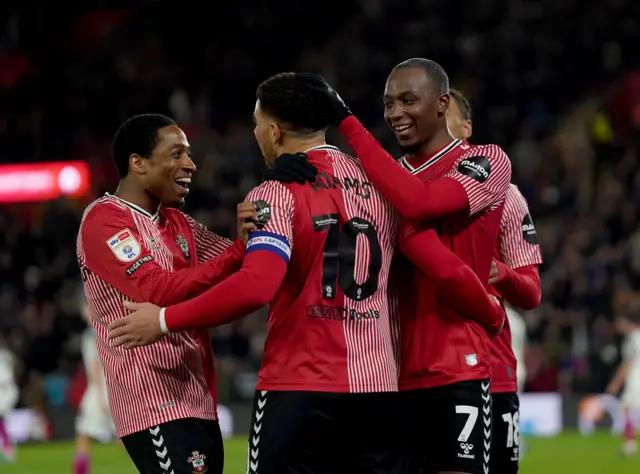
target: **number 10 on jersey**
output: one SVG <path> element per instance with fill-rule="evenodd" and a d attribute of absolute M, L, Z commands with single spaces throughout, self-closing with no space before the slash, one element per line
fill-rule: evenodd
<path fill-rule="evenodd" d="M 377 234 L 373 224 L 362 218 L 354 217 L 340 226 L 338 214 L 328 214 L 313 217 L 314 231 L 319 232 L 327 232 L 323 255 L 322 294 L 324 299 L 332 300 L 336 297 L 336 282 L 346 297 L 353 300 L 361 301 L 373 295 L 378 287 L 378 279 L 382 264 L 382 252 Z M 367 239 L 369 250 L 368 266 L 365 260 L 368 256 L 359 254 L 356 252 L 358 234 Z M 356 269 L 362 268 L 366 264 L 366 279 L 361 283 L 357 283 L 355 276 Z"/>

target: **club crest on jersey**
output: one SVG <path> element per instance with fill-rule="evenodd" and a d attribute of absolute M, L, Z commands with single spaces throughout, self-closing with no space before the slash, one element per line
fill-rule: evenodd
<path fill-rule="evenodd" d="M 256 207 L 257 214 L 258 218 L 255 224 L 260 228 L 264 227 L 269 221 L 272 215 L 271 209 L 269 204 L 264 200 L 257 200 L 252 202 Z"/>
<path fill-rule="evenodd" d="M 475 180 L 483 184 L 489 177 L 491 170 L 491 165 L 486 156 L 475 156 L 473 157 L 465 158 L 458 164 L 458 172 Z"/>
<path fill-rule="evenodd" d="M 179 233 L 176 239 L 176 243 L 180 248 L 182 251 L 183 257 L 188 260 L 190 258 L 190 254 L 187 240 L 180 234 Z"/>
<path fill-rule="evenodd" d="M 115 234 L 105 242 L 118 259 L 123 262 L 131 262 L 141 255 L 141 249 L 140 244 L 128 228 Z"/>
<path fill-rule="evenodd" d="M 533 245 L 538 245 L 536 230 L 531 217 L 529 213 L 523 218 L 522 225 L 522 233 L 524 240 Z"/>
<path fill-rule="evenodd" d="M 206 455 L 202 454 L 198 451 L 193 451 L 190 456 L 187 460 L 187 462 L 191 463 L 193 467 L 193 474 L 202 474 L 206 472 L 207 468 L 205 464 Z"/>

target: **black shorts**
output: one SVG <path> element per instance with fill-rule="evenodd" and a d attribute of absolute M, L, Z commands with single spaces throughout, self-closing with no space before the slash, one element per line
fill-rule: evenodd
<path fill-rule="evenodd" d="M 221 432 L 217 421 L 192 418 L 186 418 L 167 422 L 149 429 L 122 437 L 123 444 L 138 470 L 142 474 L 192 474 L 196 473 L 223 474 L 224 454 Z"/>
<path fill-rule="evenodd" d="M 493 402 L 493 425 L 492 442 L 490 466 L 490 473 L 511 474 L 518 473 L 519 453 L 519 398 L 517 393 L 512 392 L 510 393 L 500 393 L 492 394 Z"/>
<path fill-rule="evenodd" d="M 489 380 L 474 380 L 461 382 L 439 387 L 402 392 L 405 398 L 403 419 L 408 426 L 406 442 L 410 450 L 411 472 L 435 473 L 441 471 L 454 471 L 473 474 L 488 474 L 491 446 L 491 398 Z"/>
<path fill-rule="evenodd" d="M 403 466 L 405 459 L 401 454 L 402 444 L 396 432 L 398 393 L 331 393 L 292 391 L 256 391 L 248 447 L 247 474 L 297 474 L 301 473 L 326 474 L 387 474 L 404 473 Z"/>

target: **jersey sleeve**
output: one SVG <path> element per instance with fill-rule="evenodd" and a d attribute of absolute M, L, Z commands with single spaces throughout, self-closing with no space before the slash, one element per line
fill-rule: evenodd
<path fill-rule="evenodd" d="M 94 273 L 104 281 L 134 301 L 143 302 L 147 301 L 162 306 L 173 304 L 202 293 L 240 267 L 242 263 L 243 250 L 240 244 L 232 245 L 216 258 L 202 265 L 173 272 L 166 270 L 155 260 L 152 253 L 140 236 L 130 212 L 115 205 L 105 204 L 98 204 L 87 212 L 81 225 L 78 241 L 78 255 L 82 272 Z"/>
<path fill-rule="evenodd" d="M 280 182 L 272 181 L 266 181 L 251 191 L 245 200 L 247 202 L 253 202 L 257 208 L 260 225 L 259 229 L 251 233 L 246 248 L 246 255 L 258 251 L 267 251 L 276 254 L 288 264 L 293 247 L 295 203 L 294 197 L 289 189 Z"/>
<path fill-rule="evenodd" d="M 503 201 L 511 179 L 511 164 L 509 159 L 502 149 L 495 145 L 486 145 L 482 146 L 473 146 L 458 159 L 455 166 L 446 176 L 459 182 L 463 187 L 467 195 L 469 212 L 470 216 L 487 209 L 494 207 Z"/>
<path fill-rule="evenodd" d="M 186 219 L 193 232 L 196 244 L 196 250 L 198 258 L 198 263 L 203 263 L 212 259 L 220 255 L 222 252 L 234 243 L 230 240 L 216 234 L 207 229 L 207 227 L 186 214 L 184 216 Z"/>
<path fill-rule="evenodd" d="M 543 261 L 540 247 L 537 240 L 536 230 L 530 214 L 526 200 L 516 186 L 510 185 L 506 195 L 505 204 L 500 225 L 499 242 L 499 253 L 501 261 L 509 267 L 514 269 L 533 265 L 541 265 Z"/>

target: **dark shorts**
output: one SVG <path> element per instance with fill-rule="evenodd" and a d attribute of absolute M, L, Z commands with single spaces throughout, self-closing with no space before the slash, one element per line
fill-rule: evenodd
<path fill-rule="evenodd" d="M 138 470 L 142 474 L 191 474 L 196 473 L 223 474 L 224 454 L 222 438 L 219 425 L 217 421 L 189 418 L 185 418 L 164 423 L 146 430 L 122 437 L 123 444 Z"/>
<path fill-rule="evenodd" d="M 440 471 L 454 471 L 473 474 L 488 474 L 491 449 L 491 426 L 492 422 L 490 384 L 489 380 L 462 381 L 461 382 L 439 387 L 401 392 L 405 397 L 404 407 L 405 413 L 403 417 L 408 426 L 406 442 L 410 451 L 411 472 L 436 473 Z"/>
<path fill-rule="evenodd" d="M 360 474 L 398 474 L 407 472 L 403 469 L 402 443 L 396 433 L 398 393 L 356 393 L 345 394 L 295 391 L 256 391 L 248 447 L 248 474 Z"/>
<path fill-rule="evenodd" d="M 511 393 L 500 393 L 492 394 L 493 402 L 493 425 L 492 442 L 490 466 L 490 473 L 513 474 L 518 473 L 519 453 L 519 398 L 517 393 L 513 392 Z"/>

